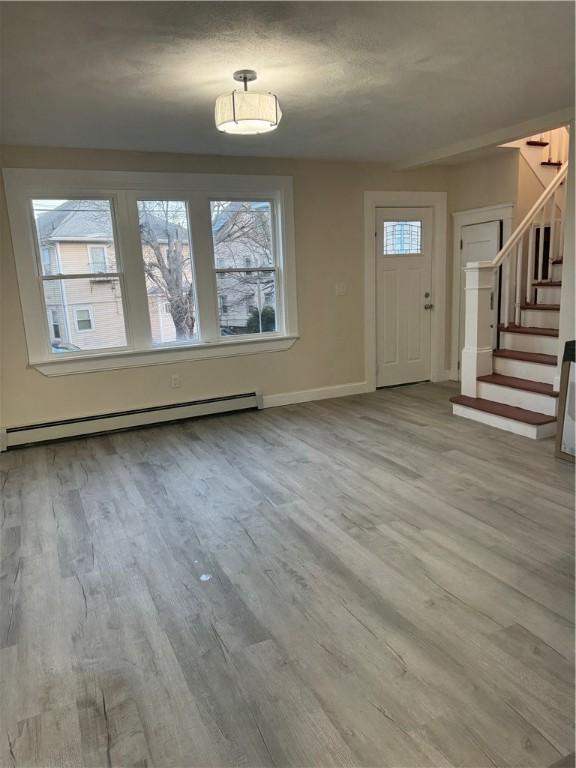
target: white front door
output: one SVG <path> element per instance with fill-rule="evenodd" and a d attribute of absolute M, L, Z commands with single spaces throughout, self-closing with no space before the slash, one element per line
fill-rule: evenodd
<path fill-rule="evenodd" d="M 461 355 L 465 337 L 465 276 L 464 267 L 468 262 L 487 261 L 492 261 L 498 253 L 501 246 L 501 221 L 497 220 L 474 224 L 461 226 L 460 297 L 459 341 L 458 350 L 459 354 L 458 361 L 461 362 Z"/>
<path fill-rule="evenodd" d="M 433 297 L 431 293 L 431 270 L 433 217 L 431 208 L 378 208 L 376 214 L 376 263 L 377 383 L 378 387 L 428 380 L 430 375 L 431 312 L 433 308 Z"/>

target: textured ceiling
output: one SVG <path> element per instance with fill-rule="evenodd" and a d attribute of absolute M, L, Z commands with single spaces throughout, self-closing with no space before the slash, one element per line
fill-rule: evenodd
<path fill-rule="evenodd" d="M 225 154 L 382 160 L 396 163 L 569 107 L 574 102 L 574 5 L 570 2 L 105 2 L 3 2 L 2 134 L 4 143 Z M 278 94 L 285 115 L 277 132 L 257 137 L 229 137 L 216 132 L 212 118 L 215 96 L 233 87 L 232 72 L 239 68 L 255 68 L 259 74 L 258 87 Z"/>

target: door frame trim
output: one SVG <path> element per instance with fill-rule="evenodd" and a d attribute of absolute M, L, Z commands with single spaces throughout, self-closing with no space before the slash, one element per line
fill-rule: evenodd
<path fill-rule="evenodd" d="M 375 391 L 376 387 L 376 255 L 375 248 L 376 208 L 431 208 L 433 217 L 432 252 L 431 256 L 432 296 L 435 306 L 431 320 L 430 371 L 431 381 L 443 381 L 449 378 L 450 371 L 445 368 L 446 352 L 446 335 L 447 231 L 447 192 L 397 191 L 364 191 L 364 200 L 365 252 L 364 256 L 365 342 L 365 375 L 367 391 Z"/>
<path fill-rule="evenodd" d="M 458 360 L 458 350 L 460 311 L 461 282 L 460 251 L 461 231 L 462 227 L 477 224 L 487 223 L 499 219 L 502 223 L 502 246 L 506 243 L 512 232 L 512 226 L 514 214 L 514 203 L 509 202 L 496 205 L 458 211 L 452 213 L 453 220 L 452 289 L 452 309 L 450 366 L 449 379 L 459 381 Z"/>

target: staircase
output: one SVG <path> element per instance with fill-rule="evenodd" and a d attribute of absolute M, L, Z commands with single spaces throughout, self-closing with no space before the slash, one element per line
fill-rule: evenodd
<path fill-rule="evenodd" d="M 503 147 L 516 148 L 520 153 L 545 188 L 554 178 L 558 169 L 568 160 L 569 142 L 569 132 L 567 127 L 562 127 L 502 145 Z"/>
<path fill-rule="evenodd" d="M 559 354 L 559 325 L 564 235 L 564 184 L 568 170 L 566 162 L 493 261 L 466 264 L 466 304 L 465 345 L 462 355 L 462 394 L 451 398 L 454 414 L 535 439 L 549 437 L 555 435 L 558 394 L 553 389 Z M 494 326 L 498 327 L 496 348 L 493 348 Z"/>

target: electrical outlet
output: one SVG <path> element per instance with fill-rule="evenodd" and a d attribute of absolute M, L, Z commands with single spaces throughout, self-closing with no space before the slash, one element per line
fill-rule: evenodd
<path fill-rule="evenodd" d="M 176 389 L 181 387 L 181 377 L 178 375 L 172 375 L 171 378 L 171 387 Z"/>

